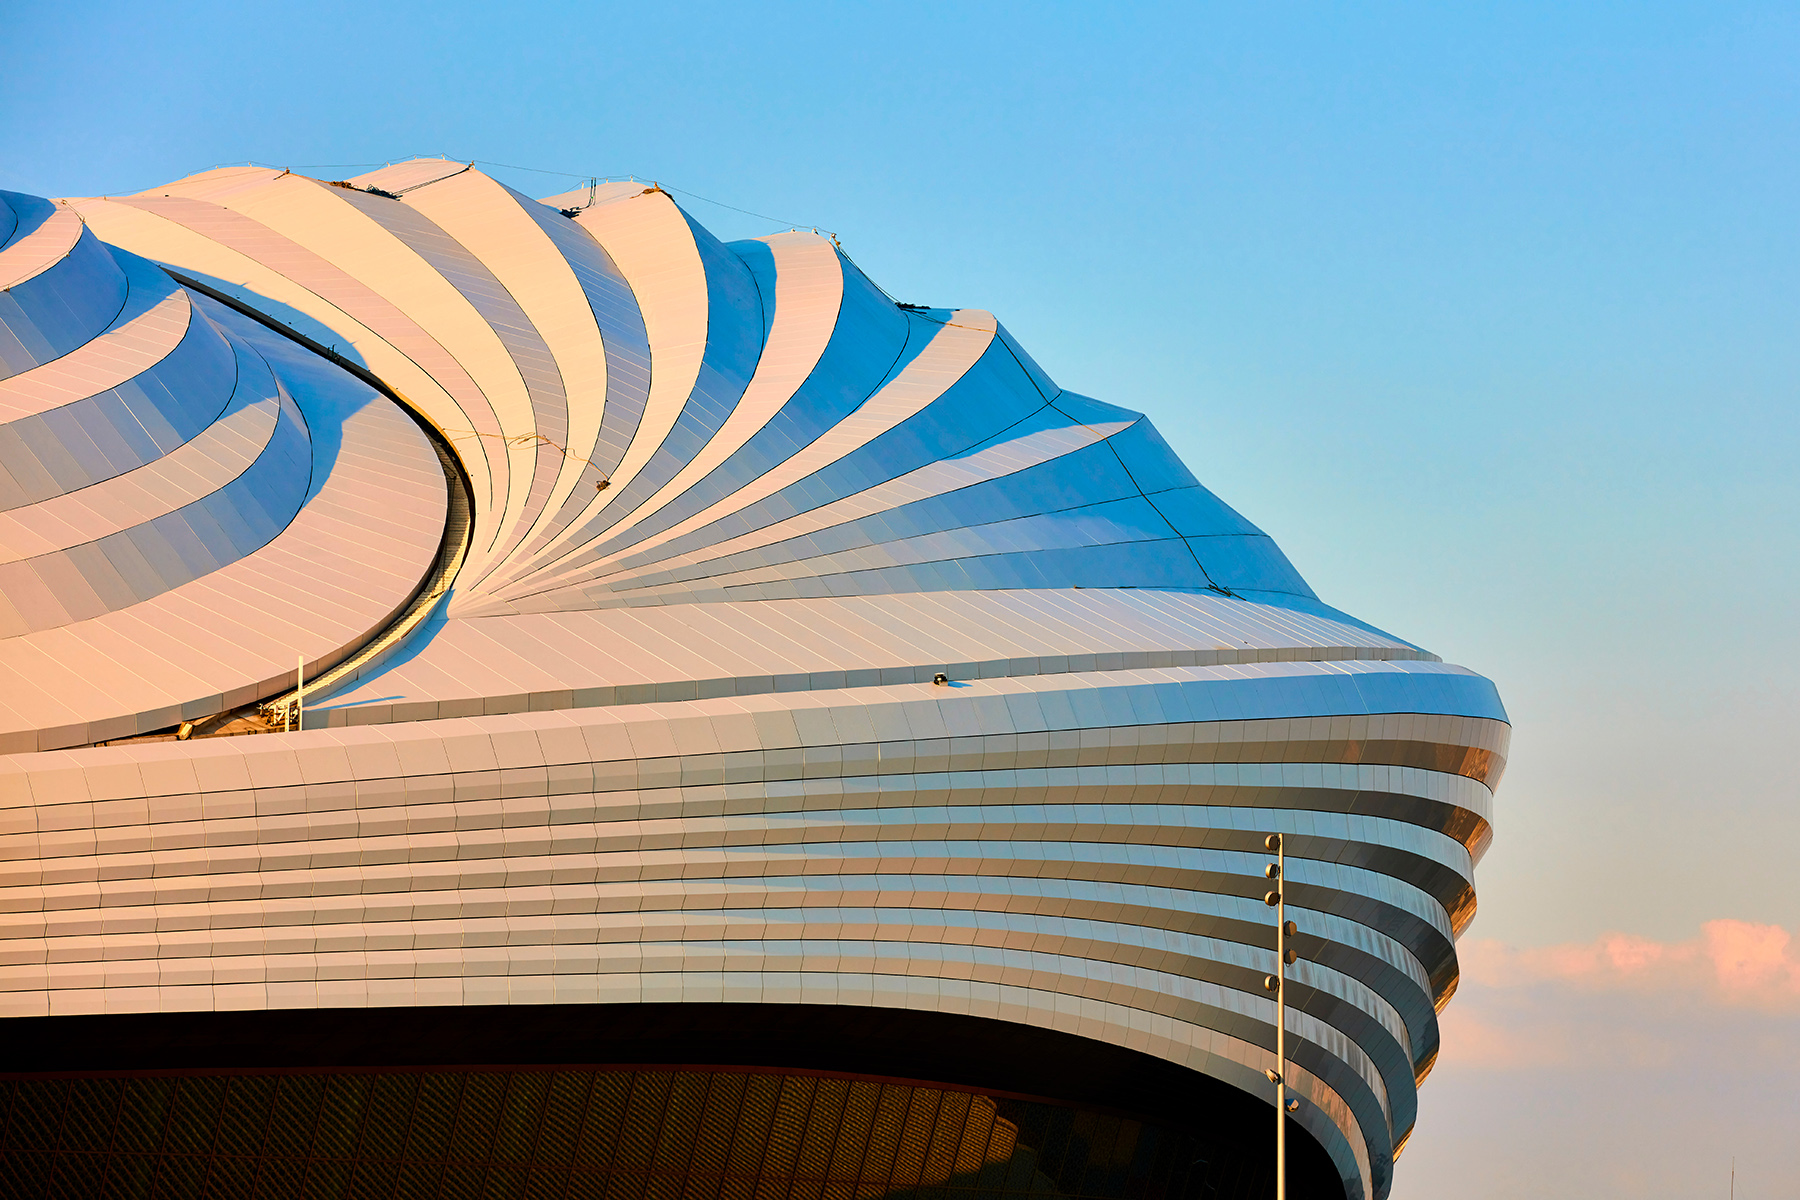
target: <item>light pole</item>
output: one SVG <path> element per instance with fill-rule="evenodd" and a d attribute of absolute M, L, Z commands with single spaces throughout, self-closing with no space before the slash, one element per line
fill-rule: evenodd
<path fill-rule="evenodd" d="M 1275 886 L 1265 896 L 1265 902 L 1276 909 L 1277 923 L 1276 941 L 1277 973 L 1265 978 L 1265 988 L 1275 993 L 1276 1001 L 1276 1067 L 1264 1073 L 1276 1086 L 1277 1128 L 1276 1149 L 1276 1200 L 1286 1200 L 1285 1149 L 1285 1124 L 1288 1113 L 1298 1108 L 1298 1100 L 1289 1101 L 1286 1095 L 1285 1012 L 1285 970 L 1298 957 L 1286 943 L 1298 930 L 1285 917 L 1285 854 L 1282 836 L 1276 832 L 1265 839 L 1266 848 L 1277 855 L 1277 862 L 1268 864 L 1264 874 Z"/>

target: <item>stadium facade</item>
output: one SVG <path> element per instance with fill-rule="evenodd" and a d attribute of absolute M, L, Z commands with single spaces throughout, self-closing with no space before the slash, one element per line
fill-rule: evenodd
<path fill-rule="evenodd" d="M 721 244 L 656 185 L 607 182 L 539 202 L 464 164 L 431 159 L 333 183 L 260 167 L 214 170 L 132 196 L 55 201 L 0 192 L 0 979 L 6 1196 L 463 1196 L 854 1200 L 1022 1195 L 1168 1200 L 1267 1195 L 1272 1181 L 1275 954 L 1263 839 L 1285 836 L 1287 910 L 1299 929 L 1287 1020 L 1293 1194 L 1383 1198 L 1433 1060 L 1509 738 L 1490 682 L 1321 603 L 1269 537 L 1200 485 L 1141 415 L 1059 389 L 988 312 L 898 304 L 813 231 Z"/>

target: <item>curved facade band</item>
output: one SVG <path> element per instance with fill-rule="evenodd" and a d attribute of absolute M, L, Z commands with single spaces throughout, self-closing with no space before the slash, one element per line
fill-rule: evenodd
<path fill-rule="evenodd" d="M 51 671 L 17 710 L 0 780 L 11 872 L 0 892 L 0 1004 L 42 1047 L 13 1086 L 34 1105 L 76 1104 L 42 1073 L 198 1071 L 221 1096 L 253 1095 L 232 1071 L 287 1069 L 271 1092 L 306 1104 L 330 1068 L 363 1071 L 424 1096 L 412 1072 L 491 1062 L 502 1095 L 605 1085 L 724 1095 L 751 1077 L 832 1079 L 834 1137 L 906 1138 L 871 1115 L 899 1088 L 979 1098 L 987 1131 L 902 1187 L 889 1164 L 779 1169 L 874 1197 L 928 1187 L 1114 1196 L 1256 1193 L 1275 1039 L 1263 838 L 1284 835 L 1288 910 L 1300 930 L 1286 1025 L 1302 1180 L 1355 1197 L 1384 1197 L 1432 1062 L 1507 748 L 1507 718 L 1491 683 L 1322 604 L 1266 535 L 1199 485 L 1141 415 L 1060 390 L 988 313 L 895 305 L 830 242 L 807 233 L 720 244 L 658 188 L 612 183 L 538 203 L 461 164 L 425 159 L 335 184 L 258 168 L 213 171 L 136 196 L 57 203 L 18 199 L 0 263 L 82 297 L 59 321 L 10 315 L 0 457 L 19 502 L 0 515 L 0 591 L 18 614 L 0 661 L 19 676 L 47 628 L 104 662 L 106 620 L 162 629 L 161 600 L 268 561 L 308 523 L 361 547 L 340 570 L 369 593 L 352 612 L 323 586 L 289 595 L 296 625 L 337 631 L 297 650 L 314 665 L 357 664 L 307 691 L 305 730 L 274 736 L 155 740 L 157 726 L 272 697 L 294 682 L 247 653 L 224 686 L 155 708 L 120 686 L 91 688 L 85 723 L 54 720 L 76 685 Z M 172 519 L 255 503 L 263 519 L 162 576 L 163 590 L 55 626 L 31 589 L 70 576 L 34 566 L 141 542 Z M 450 508 L 429 441 L 398 407 L 301 341 L 348 359 L 453 448 L 467 491 L 467 549 L 430 617 L 382 637 L 431 572 Z M 60 431 L 146 409 L 171 413 L 163 441 L 30 473 Z M 222 603 L 209 615 L 215 637 L 249 641 L 268 614 Z M 1106 1121 L 1079 1167 L 1045 1167 L 1079 1122 Z M 723 1168 L 683 1179 L 721 1196 L 743 1180 Z M 542 1169 L 605 1176 L 610 1167 L 578 1155 Z M 483 1172 L 538 1171 L 538 1160 L 481 1159 Z M 112 1098 L 187 1094 L 140 1081 Z M 1024 1132 L 990 1155 L 1001 1120 Z M 232 302 L 178 286 L 154 262 Z M 129 1151 L 163 1164 L 169 1142 Z"/>

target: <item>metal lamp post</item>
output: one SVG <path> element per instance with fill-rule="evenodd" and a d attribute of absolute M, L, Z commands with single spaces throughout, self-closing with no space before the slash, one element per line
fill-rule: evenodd
<path fill-rule="evenodd" d="M 1288 1101 L 1285 1082 L 1286 1061 L 1285 1044 L 1285 969 L 1298 957 L 1287 942 L 1298 930 L 1285 917 L 1285 899 L 1284 892 L 1285 854 L 1282 835 L 1269 834 L 1265 841 L 1266 848 L 1277 855 L 1277 861 L 1266 866 L 1265 875 L 1275 887 L 1265 895 L 1265 902 L 1276 909 L 1277 923 L 1276 947 L 1277 953 L 1277 973 L 1265 978 L 1265 987 L 1275 994 L 1277 1008 L 1276 1019 L 1276 1067 L 1264 1073 L 1276 1086 L 1277 1131 L 1276 1146 L 1276 1200 L 1286 1200 L 1285 1145 L 1285 1126 L 1288 1113 L 1298 1108 L 1298 1100 Z"/>

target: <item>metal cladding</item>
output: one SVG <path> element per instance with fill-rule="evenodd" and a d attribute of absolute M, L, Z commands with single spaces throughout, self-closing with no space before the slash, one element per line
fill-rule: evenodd
<path fill-rule="evenodd" d="M 536 202 L 463 164 L 419 159 L 336 184 L 259 167 L 215 170 L 137 195 L 55 203 L 5 194 L 0 216 L 0 616 L 6 853 L 0 1005 L 9 1016 L 402 1006 L 693 1003 L 820 1004 L 971 1014 L 1140 1050 L 1273 1102 L 1275 953 L 1262 839 L 1281 832 L 1300 960 L 1290 971 L 1287 1088 L 1353 1197 L 1383 1197 L 1434 1056 L 1507 744 L 1506 716 L 1490 682 L 1320 603 L 1269 537 L 1201 486 L 1141 415 L 1059 389 L 988 312 L 896 305 L 828 239 L 807 231 L 721 244 L 656 186 L 615 182 Z M 296 653 L 309 663 L 303 732 L 95 745 L 291 691 Z M 454 449 L 448 488 L 431 439 Z"/>
<path fill-rule="evenodd" d="M 245 704 L 292 683 L 299 654 L 313 672 L 336 663 L 387 623 L 416 590 L 442 539 L 447 501 L 443 468 L 415 422 L 368 386 L 231 310 L 177 284 L 153 263 L 97 239 L 72 207 L 0 191 L 0 486 L 0 753 L 55 749 L 148 732 Z"/>

